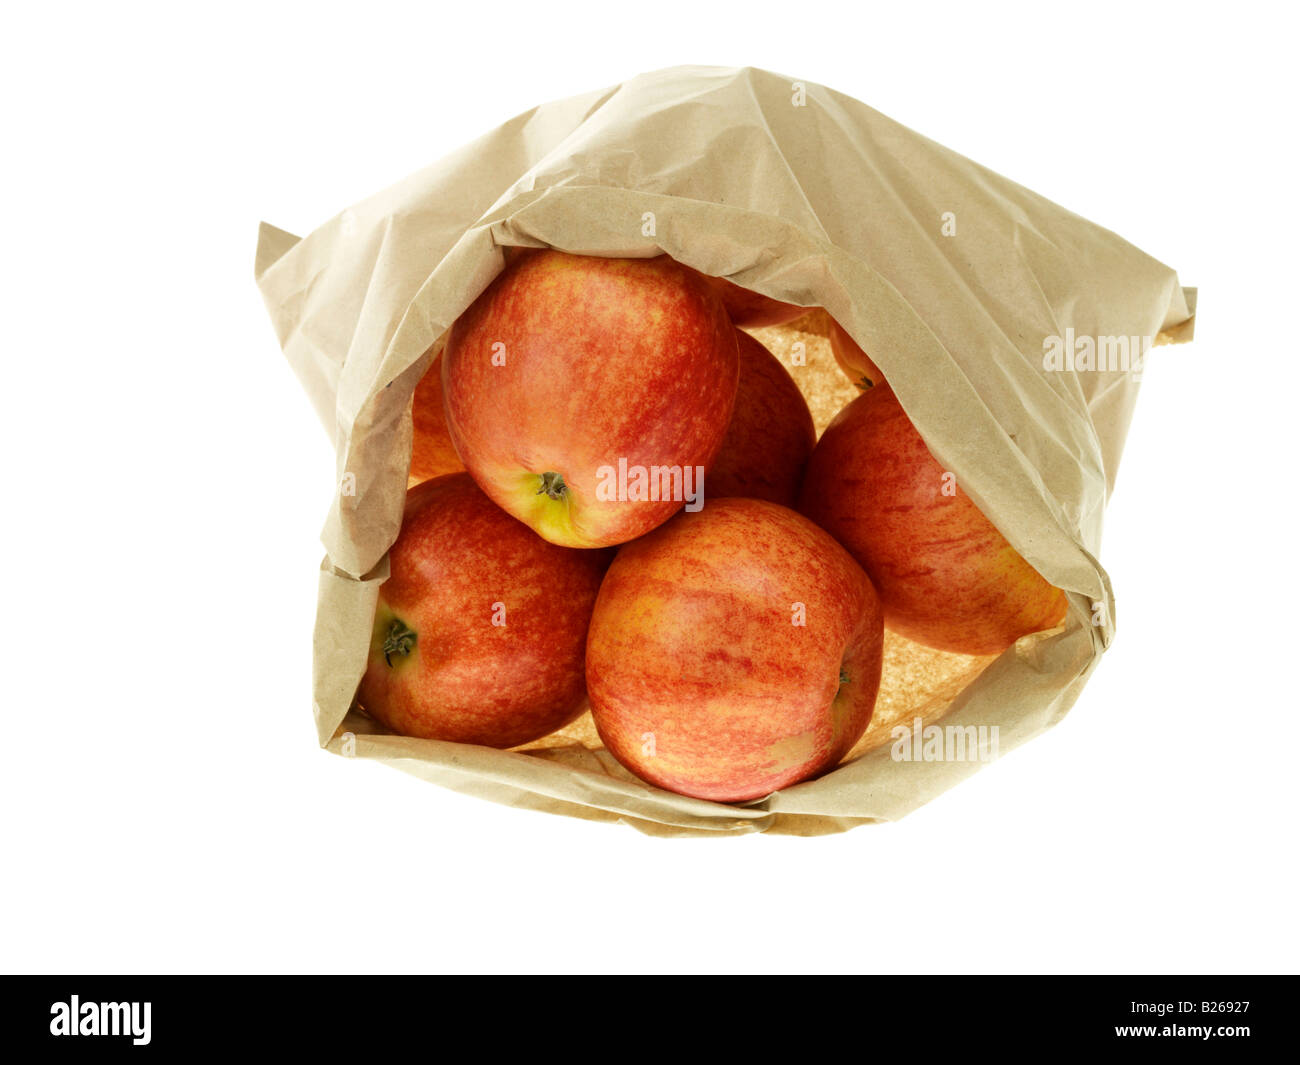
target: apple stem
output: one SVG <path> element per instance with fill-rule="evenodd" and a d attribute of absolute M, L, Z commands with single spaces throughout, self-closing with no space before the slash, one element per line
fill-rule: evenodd
<path fill-rule="evenodd" d="M 564 480 L 560 474 L 553 472 L 547 472 L 541 475 L 541 485 L 538 489 L 536 494 L 547 494 L 551 499 L 558 500 L 563 498 L 566 488 Z"/>
<path fill-rule="evenodd" d="M 839 682 L 841 686 L 850 682 L 850 678 L 848 674 L 845 670 L 841 669 L 839 676 Z"/>
<path fill-rule="evenodd" d="M 410 654 L 416 642 L 416 633 L 402 620 L 394 618 L 389 627 L 382 648 L 386 664 L 392 668 L 391 655 L 396 653 L 405 656 Z"/>

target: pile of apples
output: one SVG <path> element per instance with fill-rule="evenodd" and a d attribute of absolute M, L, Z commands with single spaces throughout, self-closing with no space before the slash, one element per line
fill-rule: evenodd
<path fill-rule="evenodd" d="M 539 250 L 520 253 L 452 326 L 441 354 L 415 393 L 412 486 L 379 600 L 359 706 L 388 727 L 410 736 L 507 748 L 530 743 L 572 722 L 588 704 L 602 742 L 624 767 L 649 783 L 698 799 L 750 801 L 834 767 L 867 729 L 880 685 L 885 626 L 932 648 L 987 655 L 1063 620 L 1066 601 L 1005 540 L 932 457 L 873 362 L 838 325 L 830 335 L 837 362 L 863 389 L 818 438 L 804 396 L 779 360 L 742 328 L 783 323 L 806 312 L 697 272 L 666 256 L 628 261 Z"/>

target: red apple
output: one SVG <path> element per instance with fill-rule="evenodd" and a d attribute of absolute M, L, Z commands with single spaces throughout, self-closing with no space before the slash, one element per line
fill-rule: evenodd
<path fill-rule="evenodd" d="M 573 550 L 549 544 L 491 502 L 464 472 L 424 482 L 409 490 L 401 532 L 389 553 L 390 575 L 380 588 L 368 664 L 356 697 L 361 706 L 384 725 L 404 735 L 506 748 L 533 741 L 571 722 L 584 708 L 584 650 L 589 620 L 610 552 Z"/>
<path fill-rule="evenodd" d="M 884 383 L 884 376 L 867 354 L 837 322 L 831 320 L 829 338 L 834 358 L 840 367 L 859 388 L 864 390 Z"/>
<path fill-rule="evenodd" d="M 784 324 L 804 315 L 810 309 L 779 301 L 735 284 L 724 278 L 703 275 L 719 296 L 735 326 L 754 328 Z"/>
<path fill-rule="evenodd" d="M 698 505 L 699 474 L 713 463 L 729 423 L 738 375 L 737 337 L 719 300 L 697 274 L 666 256 L 649 259 L 614 259 L 578 256 L 547 250 L 515 259 L 451 328 L 443 359 L 444 402 L 452 441 L 470 473 L 492 499 L 551 542 L 580 548 L 623 543 L 664 522 L 684 504 Z"/>
<path fill-rule="evenodd" d="M 735 496 L 764 499 L 793 508 L 796 504 L 801 475 L 816 442 L 815 424 L 801 392 L 778 358 L 752 337 L 738 329 L 740 372 L 735 407 L 722 447 L 707 475 L 706 495 L 712 498 Z"/>
<path fill-rule="evenodd" d="M 422 481 L 464 470 L 448 432 L 443 408 L 440 352 L 417 385 L 413 401 L 413 431 L 412 454 L 409 475 L 415 481 Z"/>
<path fill-rule="evenodd" d="M 587 681 L 593 716 L 603 744 L 624 766 L 648 782 L 693 797 L 728 802 L 756 799 L 832 767 L 853 747 L 870 720 L 881 677 L 883 632 L 881 608 L 867 575 L 831 537 L 794 511 L 765 501 L 735 498 L 710 501 L 701 513 L 685 513 L 620 550 L 600 590 L 587 642 Z"/>
<path fill-rule="evenodd" d="M 877 386 L 849 403 L 825 430 L 807 467 L 799 508 L 841 542 L 866 569 L 883 601 L 886 624 L 908 638 L 939 649 L 973 655 L 999 653 L 1023 635 L 1056 626 L 1065 618 L 1065 594 L 1050 584 L 1020 556 L 933 457 L 888 386 Z"/>

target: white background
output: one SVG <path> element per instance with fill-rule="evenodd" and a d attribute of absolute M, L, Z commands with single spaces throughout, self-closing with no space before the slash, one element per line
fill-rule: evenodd
<path fill-rule="evenodd" d="M 3 41 L 3 352 L 4 734 L 0 965 L 14 971 L 792 970 L 1233 972 L 1297 968 L 1295 770 L 1296 313 L 1295 27 L 1275 24 L 1285 5 L 1087 4 L 1077 8 L 834 4 L 554 3 L 516 5 L 221 5 L 206 16 L 168 7 L 10 9 Z M 502 808 L 316 749 L 308 689 L 319 539 L 335 475 L 327 440 L 278 349 L 251 275 L 259 219 L 303 235 L 343 208 L 532 105 L 677 63 L 759 66 L 839 89 L 1108 227 L 1177 269 L 1202 295 L 1195 343 L 1153 355 L 1110 511 L 1103 559 L 1117 590 L 1119 636 L 1067 721 L 902 822 L 820 839 L 649 840 L 630 830 Z"/>

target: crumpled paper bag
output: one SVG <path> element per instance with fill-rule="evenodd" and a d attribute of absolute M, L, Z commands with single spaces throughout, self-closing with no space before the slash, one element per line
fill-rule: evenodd
<path fill-rule="evenodd" d="M 1112 234 L 835 91 L 760 70 L 682 67 L 639 76 L 620 85 L 538 107 L 340 214 L 302 240 L 263 223 L 254 271 L 280 343 L 334 443 L 339 486 L 324 526 L 312 694 L 320 743 L 337 754 L 378 759 L 433 782 L 514 806 L 630 824 L 655 836 L 768 831 L 809 836 L 903 816 L 979 768 L 992 745 L 1000 756 L 1063 718 L 1114 634 L 1114 599 L 1098 557 L 1103 513 L 1139 387 L 1141 362 L 1117 359 L 1119 338 L 1135 338 L 1131 347 L 1191 339 L 1195 291 L 1181 289 L 1175 272 Z M 818 309 L 790 326 L 755 331 L 800 382 L 821 429 L 856 390 L 833 364 L 825 337 L 828 313 L 872 355 L 937 458 L 1025 558 L 1070 596 L 1064 626 L 1023 638 L 999 657 L 973 658 L 936 652 L 889 634 L 882 692 L 871 728 L 840 768 L 755 802 L 730 806 L 678 796 L 639 782 L 602 750 L 589 716 L 525 750 L 505 751 L 391 735 L 353 707 L 388 549 L 399 530 L 409 465 L 412 394 L 454 320 L 499 272 L 508 246 L 549 246 L 581 254 L 640 257 L 662 254 L 780 300 Z M 981 736 L 980 758 L 921 758 L 920 730 L 937 722 Z"/>

